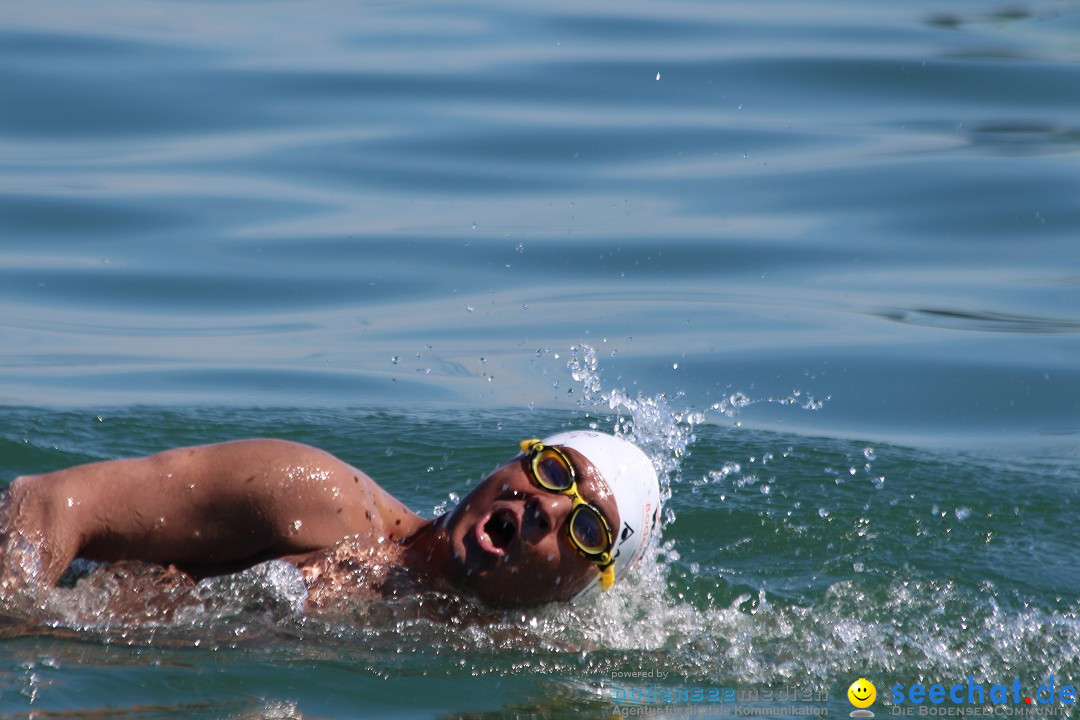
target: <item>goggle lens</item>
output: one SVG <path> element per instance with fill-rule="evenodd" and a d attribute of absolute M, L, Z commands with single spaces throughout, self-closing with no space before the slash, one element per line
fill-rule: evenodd
<path fill-rule="evenodd" d="M 569 530 L 572 538 L 578 548 L 586 554 L 594 556 L 602 555 L 608 551 L 611 543 L 611 539 L 607 524 L 599 514 L 596 509 L 588 505 L 578 505 L 573 511 L 569 523 Z"/>
<path fill-rule="evenodd" d="M 563 492 L 571 488 L 575 481 L 574 471 L 562 454 L 549 448 L 545 448 L 533 459 L 533 469 L 537 481 L 543 488 L 557 492 Z"/>

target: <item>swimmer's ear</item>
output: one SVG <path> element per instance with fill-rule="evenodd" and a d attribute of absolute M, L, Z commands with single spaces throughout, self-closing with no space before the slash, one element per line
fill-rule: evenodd
<path fill-rule="evenodd" d="M 604 591 L 608 590 L 615 585 L 615 581 L 614 564 L 612 563 L 600 569 L 600 576 L 601 586 Z"/>

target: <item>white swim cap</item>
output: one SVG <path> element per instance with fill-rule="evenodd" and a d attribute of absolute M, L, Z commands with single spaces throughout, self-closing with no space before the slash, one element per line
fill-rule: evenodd
<path fill-rule="evenodd" d="M 568 431 L 541 440 L 545 445 L 571 448 L 583 455 L 595 468 L 609 487 L 615 499 L 622 526 L 616 529 L 614 571 L 616 579 L 639 561 L 646 549 L 653 533 L 659 525 L 660 503 L 660 490 L 657 474 L 650 460 L 642 450 L 628 441 L 603 433 L 591 431 Z M 584 594 L 599 584 L 599 574 L 597 582 L 588 584 L 578 595 Z"/>

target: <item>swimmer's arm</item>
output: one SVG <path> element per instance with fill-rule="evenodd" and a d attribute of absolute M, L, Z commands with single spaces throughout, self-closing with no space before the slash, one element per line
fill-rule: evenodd
<path fill-rule="evenodd" d="M 305 445 L 277 440 L 251 440 L 171 450 L 150 457 L 92 463 L 52 473 L 18 478 L 12 486 L 10 524 L 39 549 L 44 566 L 41 580 L 53 585 L 75 557 L 103 560 L 132 559 L 189 566 L 220 566 L 308 552 L 332 546 L 346 536 L 374 532 L 382 513 L 404 508 L 364 474 L 328 453 Z"/>

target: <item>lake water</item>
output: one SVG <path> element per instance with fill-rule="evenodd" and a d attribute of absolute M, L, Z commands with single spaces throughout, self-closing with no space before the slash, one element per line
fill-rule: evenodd
<path fill-rule="evenodd" d="M 756 710 L 779 719 L 791 707 L 848 715 L 847 687 L 860 676 L 877 684 L 879 717 L 898 709 L 888 690 L 896 684 L 1019 681 L 1029 697 L 1040 684 L 1080 685 L 1080 1 L 767 2 L 315 3 L 11 2 L 0 13 L 0 480 L 86 461 L 150 453 L 174 445 L 262 435 L 309 441 L 360 466 L 424 515 L 432 515 L 514 451 L 520 438 L 591 425 L 633 433 L 663 469 L 669 498 L 662 542 L 634 581 L 588 604 L 507 615 L 388 602 L 309 617 L 297 612 L 295 578 L 279 566 L 202 588 L 200 599 L 174 620 L 104 617 L 96 610 L 109 589 L 86 582 L 55 597 L 44 621 L 5 612 L 0 643 L 0 717 L 608 717 L 621 710 Z M 733 689 L 736 699 L 713 704 L 615 701 L 652 683 L 662 692 Z M 815 695 L 811 702 L 764 699 L 787 688 Z"/>

